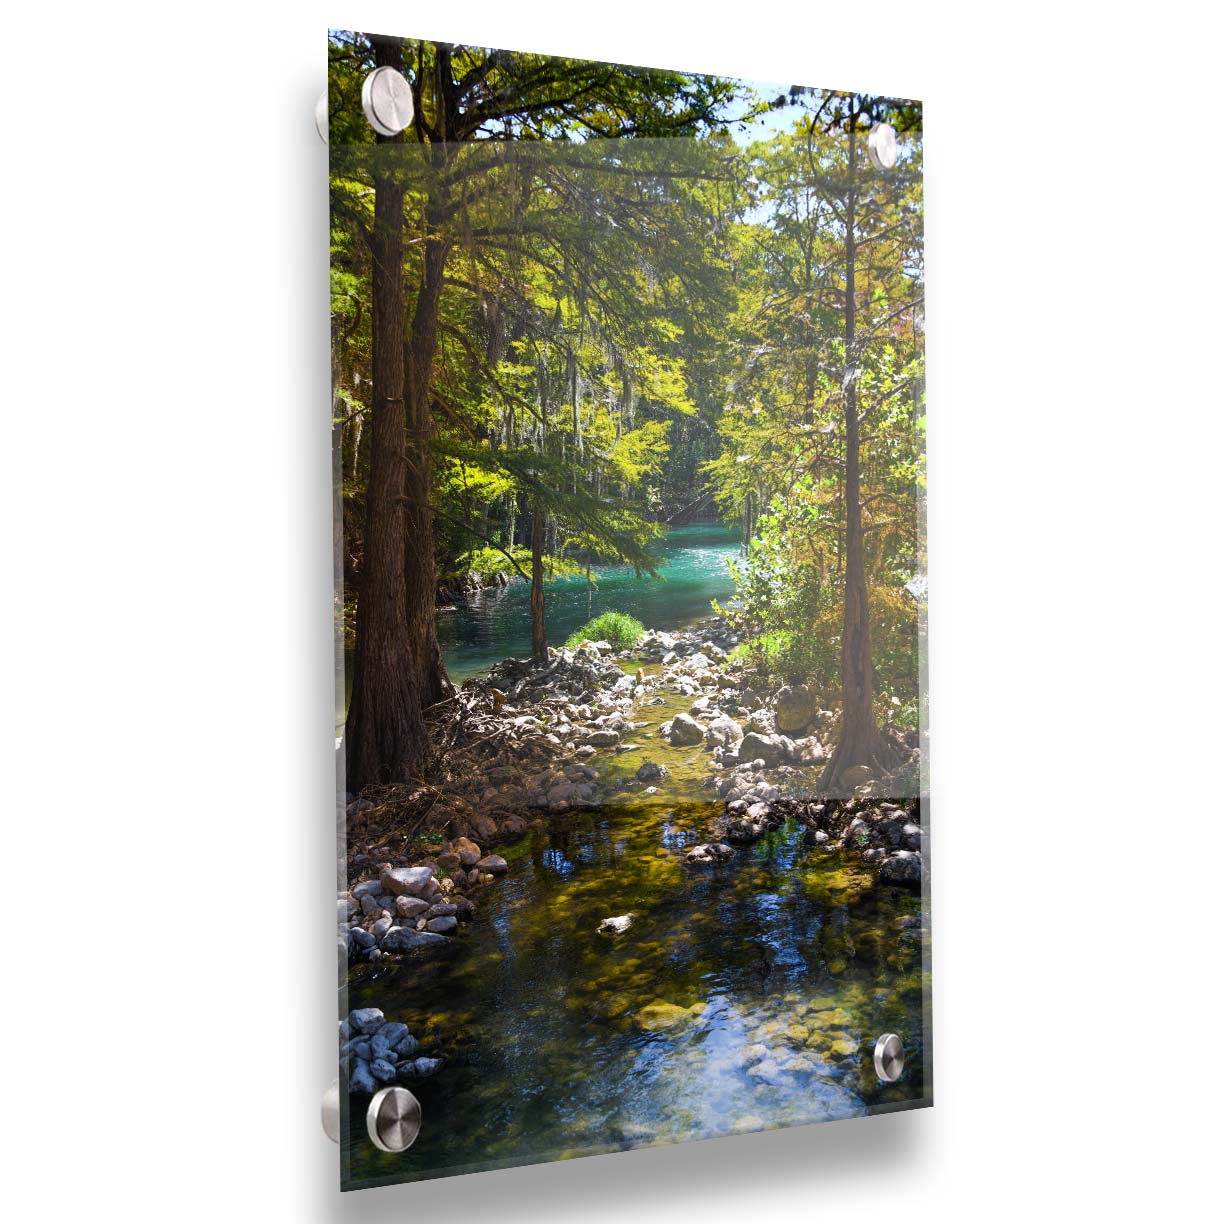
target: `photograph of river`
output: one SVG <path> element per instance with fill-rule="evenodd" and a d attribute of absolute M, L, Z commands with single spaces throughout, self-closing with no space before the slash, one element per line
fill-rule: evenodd
<path fill-rule="evenodd" d="M 333 427 L 335 454 L 339 768 L 338 991 L 341 1188 L 354 1189 L 928 1106 L 933 1103 L 925 663 L 926 596 L 921 104 L 907 100 L 334 30 L 328 35 Z"/>

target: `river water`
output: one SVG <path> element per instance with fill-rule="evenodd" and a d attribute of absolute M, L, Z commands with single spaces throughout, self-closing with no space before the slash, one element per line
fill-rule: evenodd
<path fill-rule="evenodd" d="M 871 868 L 818 846 L 792 821 L 724 864 L 688 865 L 685 850 L 717 835 L 723 805 L 700 785 L 711 769 L 702 747 L 673 747 L 657 737 L 657 726 L 691 704 L 693 699 L 665 691 L 663 705 L 636 704 L 632 751 L 601 750 L 593 760 L 610 798 L 601 806 L 550 820 L 551 831 L 498 849 L 510 863 L 509 875 L 479 894 L 476 918 L 458 939 L 455 958 L 437 964 L 387 963 L 354 970 L 347 1006 L 377 1006 L 422 1039 L 421 1054 L 449 1059 L 438 1076 L 412 1088 L 422 1103 L 423 1129 L 413 1148 L 399 1156 L 379 1153 L 365 1136 L 363 1114 L 353 1112 L 344 1142 L 344 1185 L 353 1188 L 841 1118 L 926 1103 L 931 1097 L 926 1041 L 929 996 L 927 915 L 916 892 L 877 886 Z M 725 559 L 737 550 L 734 534 L 699 526 L 671 534 L 665 583 L 635 580 L 630 569 L 604 569 L 593 606 L 630 611 L 650 627 L 677 628 L 732 592 Z M 459 680 L 508 654 L 528 654 L 530 629 L 525 584 L 515 584 L 442 621 L 448 669 Z M 559 641 L 588 618 L 585 582 L 569 580 L 550 587 L 550 641 Z M 903 1035 L 909 1061 L 898 1083 L 881 1085 L 873 1070 L 875 1038 L 890 1031 Z M 669 767 L 654 797 L 613 795 L 610 784 L 648 758 Z M 602 918 L 632 913 L 634 923 L 620 936 L 598 934 Z"/>
<path fill-rule="evenodd" d="M 682 849 L 708 834 L 714 811 L 653 804 L 605 808 L 574 819 L 545 841 L 529 838 L 507 852 L 512 872 L 487 890 L 455 960 L 430 967 L 398 965 L 352 985 L 350 1006 L 378 1006 L 422 1038 L 422 1052 L 451 1059 L 438 1075 L 413 1089 L 423 1105 L 423 1129 L 414 1147 L 399 1156 L 380 1153 L 364 1138 L 362 1117 L 355 1112 L 345 1150 L 348 1186 L 444 1176 L 538 1161 L 850 1117 L 930 1100 L 925 1048 L 923 932 L 901 926 L 921 920 L 918 894 L 874 886 L 871 871 L 807 845 L 801 828 L 785 827 L 723 865 L 686 865 Z M 896 1085 L 879 1084 L 871 1063 L 875 1038 L 890 1031 L 905 1035 L 908 1063 Z M 603 917 L 633 913 L 630 929 L 611 938 L 596 931 Z"/>
<path fill-rule="evenodd" d="M 649 628 L 671 630 L 710 612 L 710 599 L 727 600 L 734 590 L 726 560 L 738 554 L 739 533 L 714 523 L 670 530 L 660 550 L 659 578 L 638 577 L 631 566 L 602 566 L 591 569 L 596 582 L 590 591 L 584 576 L 560 577 L 546 584 L 546 620 L 549 644 L 559 644 L 588 620 L 610 609 L 630 613 Z M 528 584 L 518 579 L 505 588 L 490 588 L 438 617 L 438 639 L 449 676 L 458 683 L 508 656 L 524 657 L 531 654 L 531 622 Z"/>

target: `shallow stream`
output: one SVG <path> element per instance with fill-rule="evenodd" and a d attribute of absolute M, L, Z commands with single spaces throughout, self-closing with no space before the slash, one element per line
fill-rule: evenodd
<path fill-rule="evenodd" d="M 708 753 L 659 742 L 653 730 L 692 700 L 669 694 L 663 706 L 638 705 L 632 717 L 650 722 L 628 738 L 642 747 L 628 752 L 601 751 L 593 760 L 603 785 L 651 758 L 672 772 L 653 797 L 622 795 L 592 810 L 552 818 L 553 832 L 498 849 L 511 863 L 509 875 L 480 894 L 476 919 L 459 939 L 455 959 L 437 965 L 383 964 L 350 986 L 349 1007 L 377 1006 L 422 1039 L 422 1054 L 450 1059 L 438 1076 L 413 1088 L 423 1107 L 422 1133 L 408 1153 L 381 1154 L 365 1139 L 363 1118 L 355 1115 L 346 1145 L 349 1185 L 410 1180 L 570 1156 L 846 1117 L 929 1100 L 923 967 L 927 922 L 918 893 L 875 884 L 872 870 L 812 844 L 802 828 L 791 822 L 723 864 L 687 865 L 683 852 L 719 833 L 723 806 L 699 785 L 710 769 Z M 904 1036 L 909 1062 L 893 1086 L 878 1082 L 871 1062 L 875 1038 L 888 1030 Z M 602 918 L 625 914 L 635 917 L 627 932 L 612 937 L 596 932 Z"/>
<path fill-rule="evenodd" d="M 876 885 L 872 870 L 814 843 L 792 822 L 722 864 L 685 864 L 685 850 L 722 834 L 723 804 L 702 784 L 713 766 L 704 747 L 674 748 L 656 736 L 660 724 L 694 702 L 667 688 L 638 701 L 631 717 L 644 725 L 593 758 L 607 803 L 550 820 L 552 831 L 497 850 L 510 862 L 509 874 L 477 895 L 476 918 L 457 938 L 454 958 L 430 965 L 388 962 L 357 972 L 347 1005 L 381 1007 L 389 1020 L 406 1022 L 426 1055 L 449 1059 L 437 1076 L 412 1087 L 423 1107 L 420 1138 L 400 1156 L 378 1152 L 366 1138 L 364 1114 L 354 1114 L 344 1143 L 346 1186 L 374 1185 L 853 1116 L 930 1100 L 925 973 L 928 917 L 917 892 Z M 633 577 L 632 570 L 603 571 L 592 611 L 616 606 L 655 628 L 676 628 L 709 612 L 709 600 L 732 594 L 725 558 L 737 549 L 733 534 L 720 529 L 692 528 L 671 533 L 666 584 Z M 451 677 L 482 671 L 503 656 L 529 652 L 530 620 L 524 583 L 490 593 L 438 622 Z M 550 640 L 558 641 L 589 617 L 585 582 L 550 584 Z M 905 1037 L 908 1064 L 899 1082 L 880 1084 L 871 1059 L 876 1037 L 888 1031 Z M 645 759 L 671 770 L 654 795 L 613 793 L 619 777 L 631 777 Z M 634 914 L 623 935 L 600 935 L 600 921 L 621 914 Z"/>

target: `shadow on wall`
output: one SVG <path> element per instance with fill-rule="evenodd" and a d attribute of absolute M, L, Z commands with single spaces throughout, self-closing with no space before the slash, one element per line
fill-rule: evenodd
<path fill-rule="evenodd" d="M 735 1195 L 741 1203 L 746 1181 L 770 1190 L 764 1209 L 787 1202 L 780 1190 L 802 1191 L 815 1207 L 824 1188 L 868 1185 L 884 1175 L 891 1183 L 917 1169 L 924 1148 L 922 1126 L 930 1121 L 930 1110 L 920 1110 L 569 1160 L 541 1165 L 340 1194 L 337 1188 L 318 1216 L 329 1224 L 399 1224 L 408 1219 L 446 1219 L 461 1202 L 463 1219 L 537 1224 L 546 1219 L 569 1220 L 591 1213 L 588 1205 L 614 1204 L 617 1218 L 688 1218 L 713 1202 Z M 337 1185 L 338 1162 L 332 1161 Z"/>

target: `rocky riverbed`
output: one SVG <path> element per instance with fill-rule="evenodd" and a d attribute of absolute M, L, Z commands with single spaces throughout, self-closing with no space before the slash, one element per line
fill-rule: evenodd
<path fill-rule="evenodd" d="M 741 665 L 727 658 L 739 639 L 721 620 L 713 619 L 676 634 L 649 631 L 632 651 L 618 652 L 602 641 L 551 651 L 547 667 L 509 658 L 463 686 L 442 722 L 444 783 L 367 791 L 348 802 L 350 888 L 339 897 L 340 953 L 344 963 L 407 959 L 431 961 L 458 953 L 485 891 L 509 872 L 510 862 L 491 847 L 516 847 L 528 833 L 543 839 L 557 820 L 586 808 L 622 803 L 689 804 L 709 813 L 707 840 L 682 848 L 689 870 L 718 872 L 790 820 L 804 826 L 811 854 L 838 852 L 862 864 L 882 886 L 921 887 L 925 871 L 917 789 L 917 737 L 891 736 L 909 757 L 894 775 L 879 778 L 862 765 L 843 772 L 838 795 L 816 798 L 816 785 L 838 732 L 838 718 L 801 685 L 764 691 Z M 353 1090 L 368 1091 L 367 1078 L 380 1082 L 370 1061 L 368 1074 L 349 1082 Z"/>
<path fill-rule="evenodd" d="M 393 1083 L 414 1084 L 428 1078 L 441 1068 L 444 1060 L 420 1055 L 421 1043 L 410 1031 L 407 1024 L 387 1021 L 380 1008 L 368 1007 L 353 1010 L 339 1024 L 339 1046 L 340 1068 L 352 1093 L 372 1095 L 380 1088 Z"/>
<path fill-rule="evenodd" d="M 506 859 L 494 854 L 484 855 L 477 844 L 461 836 L 434 858 L 405 868 L 382 864 L 378 876 L 359 880 L 340 898 L 338 916 L 342 927 L 340 951 L 350 960 L 379 960 L 384 954 L 416 955 L 447 950 L 449 937 L 457 933 L 460 923 L 471 919 L 475 905 L 466 893 L 489 884 L 508 870 Z"/>
<path fill-rule="evenodd" d="M 411 846 L 400 865 L 349 849 L 354 884 L 339 900 L 342 950 L 350 960 L 442 952 L 474 911 L 472 896 L 507 870 L 506 860 L 480 849 L 547 829 L 542 816 L 629 798 L 685 801 L 721 800 L 725 816 L 716 843 L 698 848 L 694 861 L 720 861 L 726 846 L 748 846 L 794 815 L 812 828 L 817 846 L 830 841 L 876 865 L 883 883 L 920 884 L 923 875 L 922 830 L 918 821 L 916 732 L 904 741 L 910 757 L 893 776 L 878 777 L 865 765 L 850 766 L 840 777 L 843 794 L 816 803 L 810 799 L 837 732 L 837 718 L 804 686 L 783 685 L 771 694 L 755 688 L 742 665 L 727 662 L 739 637 L 716 617 L 676 634 L 650 630 L 631 651 L 616 652 L 606 641 L 550 651 L 549 665 L 535 668 L 529 660 L 506 659 L 456 695 L 458 725 L 477 719 L 479 744 L 497 740 L 502 750 L 433 795 L 423 825 L 436 839 L 419 849 Z M 350 822 L 379 807 L 378 797 L 360 796 L 347 805 Z M 679 767 L 657 759 L 665 748 L 690 750 Z M 461 759 L 469 747 L 461 737 L 450 760 Z"/>

